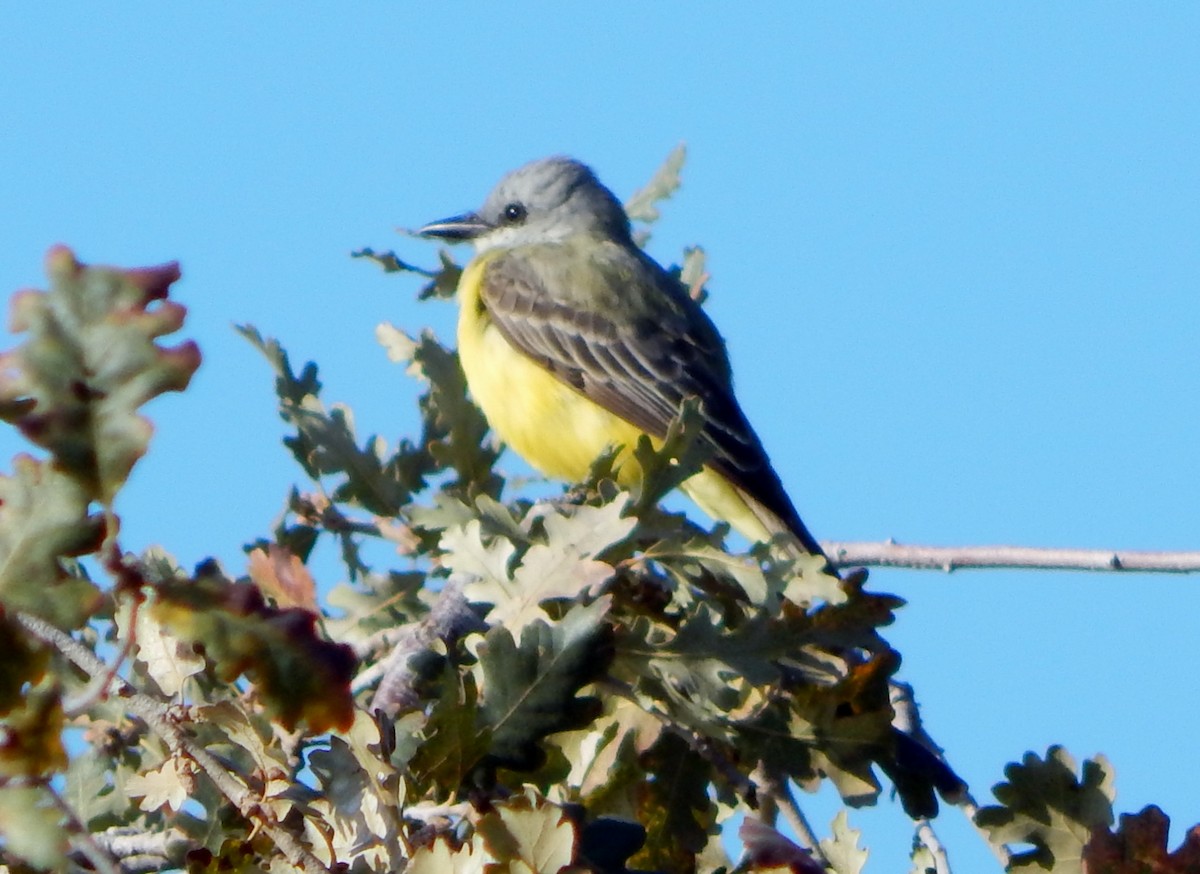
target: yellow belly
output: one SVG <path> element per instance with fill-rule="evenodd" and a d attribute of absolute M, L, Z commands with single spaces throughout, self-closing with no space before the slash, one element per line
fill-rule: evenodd
<path fill-rule="evenodd" d="M 489 321 L 479 316 L 465 298 L 458 331 L 459 356 L 473 397 L 500 438 L 543 474 L 573 482 L 582 479 L 598 456 L 610 446 L 619 445 L 631 450 L 642 432 L 628 422 L 602 408 L 564 384 L 540 366 L 513 348 Z M 635 477 L 634 464 L 622 464 L 622 481 Z"/>
<path fill-rule="evenodd" d="M 459 356 L 471 394 L 500 438 L 537 470 L 548 476 L 574 483 L 584 478 L 599 455 L 610 447 L 621 447 L 616 477 L 625 488 L 639 485 L 641 471 L 630 452 L 644 432 L 569 387 L 509 344 L 478 304 L 479 281 L 488 256 L 476 258 L 464 272 L 459 284 L 460 312 L 457 335 Z M 707 469 L 689 479 L 682 488 L 709 516 L 727 522 L 750 540 L 768 540 L 771 534 L 751 512 L 737 490 L 721 476 Z"/>

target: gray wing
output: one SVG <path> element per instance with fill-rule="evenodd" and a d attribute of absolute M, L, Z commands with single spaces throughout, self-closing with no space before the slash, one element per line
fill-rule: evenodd
<path fill-rule="evenodd" d="M 674 279 L 649 258 L 632 265 L 618 257 L 589 264 L 589 282 L 603 277 L 604 287 L 585 297 L 557 284 L 570 283 L 570 271 L 548 276 L 540 259 L 502 254 L 489 260 L 482 281 L 481 300 L 494 324 L 513 346 L 580 393 L 653 436 L 664 437 L 684 398 L 695 397 L 702 401 L 704 423 L 701 438 L 712 452 L 708 465 L 737 487 L 769 528 L 790 530 L 809 553 L 822 554 L 819 546 L 803 524 L 735 398 L 724 344 L 710 320 Z M 660 287 L 652 308 L 624 288 L 647 272 Z"/>

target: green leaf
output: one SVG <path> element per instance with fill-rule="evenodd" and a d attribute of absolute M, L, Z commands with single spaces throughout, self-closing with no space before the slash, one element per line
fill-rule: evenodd
<path fill-rule="evenodd" d="M 367 246 L 361 249 L 351 252 L 350 257 L 366 259 L 375 263 L 383 269 L 385 273 L 404 272 L 417 274 L 426 277 L 433 277 L 434 273 L 403 261 L 393 251 L 377 252 Z"/>
<path fill-rule="evenodd" d="M 672 150 L 647 184 L 632 195 L 625 203 L 625 211 L 631 220 L 637 222 L 652 223 L 660 217 L 656 204 L 671 197 L 681 186 L 679 175 L 686 158 L 686 146 L 681 143 Z"/>
<path fill-rule="evenodd" d="M 832 686 L 806 684 L 791 690 L 789 735 L 811 745 L 810 760 L 813 768 L 830 779 L 848 805 L 859 806 L 874 803 L 881 786 L 872 766 L 874 762 L 890 759 L 894 752 L 894 730 L 891 724 L 893 713 L 888 693 L 888 679 L 898 667 L 899 657 L 890 649 L 850 666 L 841 680 Z"/>
<path fill-rule="evenodd" d="M 0 787 L 0 830 L 5 855 L 24 860 L 38 868 L 50 870 L 64 870 L 66 865 L 67 837 L 62 821 L 62 814 L 53 805 L 46 792 L 34 787 Z"/>
<path fill-rule="evenodd" d="M 257 790 L 263 802 L 275 801 L 274 796 L 283 795 L 290 787 L 288 754 L 273 742 L 272 725 L 258 712 L 251 712 L 241 701 L 221 700 L 214 704 L 193 707 L 192 714 L 196 726 L 195 730 L 209 749 L 219 745 L 231 747 L 226 755 L 240 764 L 241 770 L 252 772 L 261 783 Z M 278 818 L 283 818 L 291 808 L 290 803 L 280 804 L 276 801 L 273 812 Z"/>
<path fill-rule="evenodd" d="M 180 277 L 177 264 L 133 270 L 84 266 L 65 246 L 52 248 L 45 259 L 51 286 L 49 292 L 24 291 L 13 298 L 11 322 L 14 332 L 28 335 L 22 345 L 0 356 L 0 417 L 16 425 L 28 439 L 52 452 L 57 467 L 80 483 L 88 497 L 108 506 L 147 447 L 153 427 L 137 413 L 140 406 L 163 392 L 184 390 L 201 361 L 198 349 L 191 341 L 166 349 L 154 341 L 181 328 L 186 310 L 167 298 L 171 285 Z"/>
<path fill-rule="evenodd" d="M 418 295 L 418 300 L 441 299 L 451 299 L 456 293 L 463 269 L 455 262 L 445 250 L 440 250 L 439 255 L 439 268 L 432 274 L 431 281 L 422 287 Z"/>
<path fill-rule="evenodd" d="M 1076 762 L 1062 747 L 1052 746 L 1043 760 L 1031 751 L 1020 762 L 1005 767 L 1007 781 L 996 785 L 992 790 L 1000 805 L 984 807 L 977 812 L 975 820 L 995 844 L 1033 844 L 1034 850 L 1014 854 L 1009 871 L 1045 870 L 1066 872 L 1081 870 L 1084 848 L 1095 829 L 1108 828 L 1113 822 L 1112 803 L 1115 797 L 1114 778 L 1111 766 L 1103 756 L 1084 761 L 1081 777 L 1076 777 Z"/>
<path fill-rule="evenodd" d="M 21 705 L 25 698 L 23 691 L 27 684 L 35 684 L 44 676 L 48 661 L 48 651 L 45 647 L 35 644 L 20 626 L 10 618 L 0 614 L 0 717 L 5 716 L 12 709 Z"/>
<path fill-rule="evenodd" d="M 512 542 L 501 537 L 483 537 L 483 524 L 479 519 L 472 518 L 464 524 L 449 528 L 441 535 L 440 546 L 444 553 L 442 563 L 449 571 L 482 580 L 503 580 L 509 578 L 511 562 L 516 553 L 516 548 Z"/>
<path fill-rule="evenodd" d="M 753 711 L 766 700 L 756 685 L 767 686 L 780 676 L 770 657 L 780 642 L 747 625 L 737 632 L 724 627 L 718 615 L 706 605 L 697 605 L 696 611 L 677 628 L 639 616 L 618 635 L 613 675 L 632 685 L 637 692 L 661 706 L 682 724 L 723 736 L 736 717 L 732 711 Z"/>
<path fill-rule="evenodd" d="M 706 271 L 706 254 L 704 249 L 698 245 L 684 248 L 683 263 L 677 271 L 673 271 L 690 296 L 699 303 L 703 303 L 707 298 L 708 294 L 705 285 L 710 275 Z"/>
<path fill-rule="evenodd" d="M 512 796 L 495 805 L 491 811 L 479 819 L 476 830 L 495 865 L 488 870 L 511 872 L 517 874 L 556 874 L 573 863 L 578 839 L 575 826 L 561 808 L 548 802 L 528 788 L 525 793 Z"/>
<path fill-rule="evenodd" d="M 777 585 L 773 586 L 757 560 L 749 556 L 732 554 L 705 540 L 693 539 L 683 544 L 660 542 L 645 550 L 644 558 L 658 563 L 674 576 L 681 588 L 686 589 L 695 586 L 711 592 L 716 585 L 726 589 L 733 588 L 742 600 L 757 606 L 773 605 L 782 588 Z"/>
<path fill-rule="evenodd" d="M 126 608 L 119 611 L 116 618 L 121 639 L 135 641 L 134 657 L 142 665 L 164 695 L 173 698 L 178 695 L 187 679 L 201 672 L 205 666 L 205 659 L 189 644 L 185 644 L 168 633 L 154 620 L 149 611 L 137 610 L 134 628 L 129 628 L 130 610 Z"/>
<path fill-rule="evenodd" d="M 325 826 L 337 860 L 348 866 L 360 857 L 375 870 L 392 871 L 404 866 L 399 851 L 400 817 L 394 801 L 381 793 L 372 773 L 362 767 L 349 744 L 337 736 L 329 738 L 329 748 L 316 750 L 309 756 L 309 764 L 317 781 L 319 795 L 310 805 Z"/>
<path fill-rule="evenodd" d="M 608 695 L 601 699 L 605 711 L 587 725 L 577 730 L 557 733 L 546 742 L 557 747 L 569 767 L 568 774 L 563 780 L 574 796 L 584 801 L 592 813 L 623 813 L 633 808 L 633 791 L 646 777 L 637 759 L 655 743 L 664 730 L 664 722 L 659 716 L 624 698 Z"/>
<path fill-rule="evenodd" d="M 428 580 L 424 573 L 395 571 L 384 574 L 369 573 L 361 577 L 358 585 L 343 584 L 332 588 L 326 599 L 327 606 L 343 614 L 342 618 L 326 618 L 325 623 L 332 638 L 353 645 L 359 645 L 375 632 L 409 622 L 424 614 L 426 607 L 420 602 Z"/>
<path fill-rule="evenodd" d="M 395 516 L 410 499 L 412 492 L 424 487 L 424 477 L 433 466 L 426 454 L 403 443 L 398 452 L 389 457 L 384 441 L 372 436 L 359 448 L 351 410 L 338 404 L 327 410 L 320 398 L 321 385 L 315 364 L 307 363 L 297 376 L 286 352 L 276 340 L 265 338 L 252 326 L 238 326 L 237 330 L 265 355 L 275 371 L 280 416 L 297 430 L 283 441 L 311 479 L 319 481 L 324 476 L 338 475 L 343 478 L 332 491 L 336 501 L 360 505 L 370 512 L 384 516 Z"/>
<path fill-rule="evenodd" d="M 448 552 L 444 563 L 452 570 L 472 577 L 463 590 L 470 602 L 493 605 L 487 620 L 494 625 L 502 625 L 518 636 L 531 621 L 550 619 L 542 606 L 549 601 L 594 598 L 614 575 L 614 566 L 593 557 L 627 538 L 636 522 L 622 516 L 623 502 L 602 507 L 537 504 L 521 523 L 496 518 L 498 512 L 493 508 L 493 521 L 506 523 L 509 536 L 528 537 L 523 530 L 532 518 L 541 522 L 546 543 L 532 543 L 513 568 L 516 547 L 511 540 L 498 536 L 485 543 L 482 521 L 473 520 L 461 529 L 452 529 L 443 535 L 442 545 Z"/>
<path fill-rule="evenodd" d="M 407 518 L 413 526 L 434 533 L 458 526 L 463 526 L 472 520 L 479 519 L 480 515 L 473 506 L 454 496 L 441 491 L 433 493 L 430 505 L 410 504 L 404 511 Z"/>
<path fill-rule="evenodd" d="M 409 769 L 418 782 L 429 785 L 435 798 L 440 800 L 454 792 L 487 753 L 491 740 L 491 730 L 480 726 L 477 689 L 472 674 L 460 675 L 454 667 L 448 665 L 444 671 L 440 696 L 434 703 L 424 730 L 424 739 L 410 759 Z"/>
<path fill-rule="evenodd" d="M 482 674 L 482 721 L 492 732 L 491 755 L 498 764 L 515 769 L 535 769 L 544 758 L 537 741 L 554 732 L 576 728 L 588 723 L 597 713 L 597 699 L 577 696 L 580 689 L 602 674 L 611 658 L 611 630 L 605 619 L 610 601 L 604 596 L 588 606 L 574 605 L 560 620 L 552 624 L 536 620 L 525 627 L 517 644 L 508 628 L 492 627 L 478 649 Z"/>
<path fill-rule="evenodd" d="M 651 776 L 642 784 L 638 793 L 637 819 L 646 828 L 646 845 L 631 860 L 631 865 L 644 869 L 664 871 L 668 874 L 690 874 L 694 869 L 694 857 L 704 849 L 715 826 L 715 810 L 708 793 L 712 772 L 711 766 L 678 734 L 662 734 L 659 740 L 642 758 L 642 765 Z"/>
<path fill-rule="evenodd" d="M 455 295 L 462 270 L 444 250 L 439 252 L 439 267 L 435 270 L 430 270 L 413 265 L 403 261 L 392 251 L 376 253 L 373 249 L 365 247 L 350 254 L 354 258 L 362 258 L 375 262 L 387 273 L 403 272 L 416 274 L 431 280 L 419 291 L 418 300 L 439 299 L 449 299 Z"/>
<path fill-rule="evenodd" d="M 190 796 L 193 785 L 193 775 L 182 759 L 168 758 L 154 768 L 131 777 L 125 783 L 125 793 L 132 798 L 140 798 L 140 809 L 148 812 L 157 811 L 165 807 L 174 812 L 178 812 Z"/>
<path fill-rule="evenodd" d="M 47 675 L 38 685 L 25 690 L 21 706 L 10 709 L 0 721 L 0 784 L 7 778 L 37 778 L 51 775 L 66 768 L 67 758 L 62 735 L 65 723 L 61 691 L 55 678 Z"/>
<path fill-rule="evenodd" d="M 542 607 L 547 601 L 568 600 L 597 595 L 601 587 L 613 577 L 614 569 L 608 564 L 536 543 L 526 553 L 510 579 L 492 578 L 485 582 L 467 584 L 464 589 L 469 601 L 495 604 L 487 616 L 489 623 L 507 628 L 513 635 L 519 635 L 531 623 L 550 619 Z"/>
<path fill-rule="evenodd" d="M 782 595 L 788 601 L 807 608 L 817 604 L 836 606 L 844 604 L 848 596 L 848 584 L 830 571 L 825 557 L 818 555 L 792 556 L 780 562 L 771 575 L 772 580 L 781 579 L 783 583 Z M 764 550 L 761 554 L 767 559 L 769 552 L 764 545 L 757 545 L 754 551 Z"/>
<path fill-rule="evenodd" d="M 537 504 L 530 515 L 540 518 L 545 532 L 547 546 L 580 557 L 601 557 L 610 549 L 628 538 L 636 526 L 636 520 L 628 517 L 625 512 L 628 496 L 620 495 L 603 506 L 595 507 L 586 505 L 570 506 L 558 504 Z"/>
<path fill-rule="evenodd" d="M 502 481 L 491 470 L 499 454 L 495 447 L 484 445 L 489 426 L 481 411 L 468 399 L 466 381 L 456 354 L 439 343 L 430 331 L 424 331 L 418 341 L 387 323 L 377 326 L 376 335 L 394 362 L 407 364 L 406 373 L 428 384 L 428 390 L 418 399 L 423 421 L 423 431 L 419 445 L 427 448 L 437 470 L 452 469 L 459 475 L 457 481 L 446 489 L 453 494 L 470 497 L 481 494 L 497 495 Z"/>
<path fill-rule="evenodd" d="M 868 857 L 868 851 L 857 846 L 862 832 L 849 827 L 847 812 L 843 809 L 836 814 L 831 825 L 831 836 L 820 840 L 820 847 L 833 870 L 841 874 L 860 874 L 864 868 Z"/>
<path fill-rule="evenodd" d="M 710 449 L 699 439 L 703 428 L 703 419 L 700 410 L 700 401 L 696 398 L 687 398 L 681 404 L 677 414 L 670 424 L 665 438 L 660 443 L 643 435 L 634 449 L 634 456 L 641 472 L 640 487 L 633 510 L 635 515 L 641 510 L 658 504 L 664 497 L 701 470 L 711 454 Z"/>
<path fill-rule="evenodd" d="M 77 755 L 71 760 L 65 775 L 65 785 L 62 792 L 63 799 L 85 825 L 92 829 L 104 828 L 127 820 L 131 812 L 131 802 L 126 793 L 114 791 L 117 778 L 117 764 L 113 757 L 98 749 L 93 748 L 84 755 Z M 99 719 L 92 722 L 94 732 L 104 725 Z"/>
<path fill-rule="evenodd" d="M 63 628 L 77 628 L 100 606 L 100 592 L 90 581 L 68 572 L 62 559 L 87 554 L 98 550 L 104 538 L 106 527 L 104 517 L 88 514 L 89 497 L 78 480 L 60 471 L 57 467 L 22 454 L 14 458 L 13 476 L 0 476 L 0 603 L 10 609 L 33 613 Z"/>
<path fill-rule="evenodd" d="M 443 836 L 438 838 L 431 843 L 417 848 L 408 863 L 404 868 L 405 874 L 480 874 L 485 871 L 482 850 L 469 843 L 461 844 L 457 841 L 452 842 L 456 845 L 451 848 L 451 839 Z"/>

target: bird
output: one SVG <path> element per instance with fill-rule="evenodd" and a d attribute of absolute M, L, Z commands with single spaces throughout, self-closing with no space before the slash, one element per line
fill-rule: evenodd
<path fill-rule="evenodd" d="M 538 159 L 504 175 L 479 209 L 426 224 L 416 234 L 448 243 L 470 242 L 476 251 L 459 279 L 458 353 L 471 395 L 500 439 L 544 475 L 573 483 L 583 479 L 603 451 L 616 449 L 615 476 L 624 487 L 635 486 L 642 472 L 632 451 L 643 434 L 660 443 L 685 399 L 698 399 L 701 423 L 698 439 L 709 454 L 702 470 L 682 483 L 681 489 L 707 514 L 728 524 L 750 541 L 777 541 L 788 557 L 824 556 L 818 541 L 808 531 L 736 398 L 726 344 L 708 314 L 679 281 L 636 244 L 623 204 L 586 164 L 567 156 Z"/>
<path fill-rule="evenodd" d="M 503 176 L 479 209 L 426 224 L 415 233 L 450 243 L 471 242 L 476 251 L 459 278 L 458 353 L 470 393 L 499 437 L 543 474 L 568 481 L 583 480 L 600 454 L 617 447 L 616 477 L 625 486 L 637 485 L 641 471 L 632 449 L 644 435 L 661 442 L 686 399 L 698 399 L 701 418 L 700 440 L 709 452 L 704 468 L 680 486 L 708 515 L 727 522 L 750 541 L 778 541 L 789 558 L 817 557 L 823 571 L 838 580 L 819 544 L 805 526 L 734 394 L 732 372 L 724 340 L 707 314 L 681 282 L 638 247 L 622 204 L 585 163 L 560 155 L 533 161 Z M 958 798 L 966 786 L 939 756 L 895 726 L 875 757 L 896 785 L 906 810 L 916 818 L 936 814 L 935 789 L 947 798 Z"/>

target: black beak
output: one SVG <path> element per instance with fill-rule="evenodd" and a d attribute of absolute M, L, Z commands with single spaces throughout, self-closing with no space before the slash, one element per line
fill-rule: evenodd
<path fill-rule="evenodd" d="M 421 236 L 443 239 L 451 242 L 470 241 L 492 229 L 490 225 L 477 214 L 472 212 L 430 223 L 418 229 L 416 233 Z"/>

